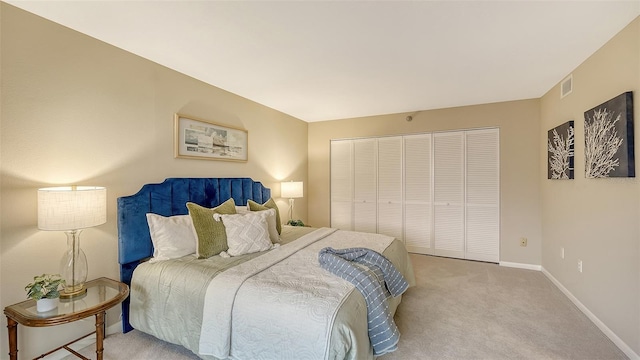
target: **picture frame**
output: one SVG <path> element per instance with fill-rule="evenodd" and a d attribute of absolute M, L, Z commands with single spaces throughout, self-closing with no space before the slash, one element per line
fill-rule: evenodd
<path fill-rule="evenodd" d="M 220 124 L 190 116 L 176 113 L 174 120 L 174 154 L 176 158 L 215 160 L 244 162 L 248 161 L 248 131 L 246 130 Z"/>
<path fill-rule="evenodd" d="M 585 123 L 584 127 L 585 137 L 585 177 L 589 179 L 598 178 L 629 177 L 635 177 L 634 140 L 633 109 L 633 92 L 627 91 L 589 110 L 584 113 Z"/>
<path fill-rule="evenodd" d="M 547 165 L 548 179 L 561 180 L 567 180 L 574 179 L 574 150 L 575 134 L 574 121 L 570 120 L 548 131 L 547 145 L 548 157 Z"/>

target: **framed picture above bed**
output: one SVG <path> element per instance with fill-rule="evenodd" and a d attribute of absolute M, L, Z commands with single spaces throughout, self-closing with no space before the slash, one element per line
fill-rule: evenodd
<path fill-rule="evenodd" d="M 236 128 L 181 114 L 175 114 L 174 127 L 174 154 L 176 158 L 183 158 L 213 160 L 238 161 L 248 161 L 248 131 L 243 129 Z"/>

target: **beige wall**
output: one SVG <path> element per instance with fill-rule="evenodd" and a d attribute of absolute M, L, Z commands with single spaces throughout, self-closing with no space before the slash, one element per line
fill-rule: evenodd
<path fill-rule="evenodd" d="M 2 229 L 1 225 L 2 211 L 2 193 L 0 190 L 0 281 L 1 283 L 2 275 L 2 257 L 1 253 L 2 245 Z M 2 12 L 3 6 L 0 6 L 0 83 L 1 85 L 3 80 L 2 70 L 2 58 L 1 54 L 2 42 L 2 29 L 1 22 L 3 11 Z M 1 126 L 1 115 L 3 106 L 1 99 L 3 98 L 2 93 L 2 86 L 0 85 L 0 172 L 2 167 L 2 153 L 1 149 L 2 145 Z M 5 353 L 3 343 L 0 342 L 0 354 Z M 0 283 L 0 303 L 2 298 L 3 294 L 3 287 Z M 0 175 L 0 189 L 2 182 L 2 178 Z M 0 308 L 2 304 L 0 304 Z M 4 334 L 0 334 L 0 336 Z"/>
<path fill-rule="evenodd" d="M 1 8 L 1 63 L 2 85 L 0 136 L 1 151 L 0 280 L 2 292 L 0 302 L 1 308 L 25 299 L 24 287 L 34 275 L 58 272 L 58 263 L 67 243 L 63 232 L 46 232 L 37 230 L 36 205 L 36 188 L 57 184 L 102 185 L 108 190 L 108 219 L 107 224 L 83 231 L 82 246 L 89 261 L 89 278 L 104 276 L 118 279 L 116 213 L 116 197 L 134 193 L 145 183 L 162 181 L 165 177 L 251 177 L 267 185 L 286 215 L 287 201 L 278 197 L 280 180 L 303 180 L 307 185 L 307 123 L 208 85 L 96 40 L 2 3 Z M 249 130 L 249 161 L 245 163 L 179 159 L 173 158 L 173 115 L 175 111 Z M 92 327 L 93 318 L 83 322 L 55 328 L 30 329 L 19 326 L 20 358 L 33 358 L 55 345 L 73 339 Z M 296 200 L 296 216 L 306 221 L 307 197 Z M 7 333 L 4 324 L 0 332 L 0 358 L 7 358 Z M 119 309 L 113 309 L 108 316 L 109 325 L 118 321 Z"/>
<path fill-rule="evenodd" d="M 541 264 L 634 351 L 640 354 L 640 193 L 637 179 L 584 180 L 583 111 L 626 91 L 640 88 L 640 27 L 638 19 L 574 72 L 574 93 L 560 102 L 557 86 L 540 99 L 305 124 L 306 123 L 170 70 L 2 3 L 0 7 L 0 100 L 0 304 L 1 308 L 25 298 L 24 285 L 36 274 L 56 271 L 65 245 L 64 234 L 36 230 L 36 188 L 56 184 L 102 185 L 108 188 L 108 223 L 83 232 L 83 247 L 90 263 L 89 278 L 104 276 L 118 278 L 115 212 L 115 198 L 136 192 L 143 183 L 158 182 L 169 176 L 219 177 L 246 176 L 262 181 L 279 196 L 279 180 L 304 180 L 306 197 L 296 200 L 296 216 L 315 226 L 329 225 L 329 139 L 403 134 L 484 127 L 499 127 L 501 132 L 501 261 L 528 264 Z M 250 160 L 246 163 L 173 159 L 172 120 L 175 111 L 249 130 Z M 546 181 L 546 130 L 573 118 L 576 123 L 576 179 L 571 181 Z M 53 345 L 73 338 L 92 327 L 92 320 L 51 329 L 19 329 L 20 358 L 35 357 Z M 0 326 L 0 358 L 7 358 L 6 327 Z M 119 309 L 109 312 L 109 325 L 118 321 Z M 584 260 L 584 273 L 576 273 L 576 259 Z M 529 238 L 528 247 L 519 247 L 519 237 Z M 559 247 L 566 247 L 566 260 L 559 259 Z M 277 199 L 282 211 L 286 211 L 286 200 Z M 403 120 L 413 114 L 413 122 Z"/>
<path fill-rule="evenodd" d="M 330 139 L 406 134 L 459 129 L 468 129 L 486 127 L 500 127 L 501 195 L 501 236 L 500 261 L 539 265 L 541 242 L 540 209 L 539 104 L 538 100 L 517 101 L 446 109 L 423 111 L 417 113 L 385 115 L 361 118 L 309 123 L 309 178 L 313 180 L 309 189 L 309 222 L 315 226 L 328 226 L 330 217 L 329 184 L 330 154 Z M 519 246 L 520 237 L 528 237 L 528 247 Z M 414 119 L 410 122 L 405 121 L 406 115 L 412 115 Z"/>
<path fill-rule="evenodd" d="M 626 91 L 633 91 L 635 99 L 635 148 L 640 144 L 640 106 L 638 102 L 640 83 L 640 18 L 637 19 L 581 65 L 573 73 L 573 92 L 562 100 L 559 95 L 559 86 L 554 87 L 541 99 L 540 158 L 540 177 L 542 193 L 542 223 L 543 227 L 542 266 L 554 277 L 637 354 L 640 354 L 640 191 L 638 151 L 635 152 L 636 178 L 584 179 L 584 112 Z M 554 181 L 546 179 L 546 131 L 569 120 L 575 120 L 575 179 L 568 181 Z M 583 260 L 583 274 L 577 271 L 577 260 Z M 560 259 L 560 247 L 565 247 L 565 259 Z"/>

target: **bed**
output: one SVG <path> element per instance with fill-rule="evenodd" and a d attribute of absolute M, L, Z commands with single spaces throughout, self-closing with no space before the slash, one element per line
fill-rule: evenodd
<path fill-rule="evenodd" d="M 364 297 L 351 283 L 329 273 L 318 265 L 318 252 L 324 248 L 367 247 L 384 254 L 404 276 L 411 286 L 415 283 L 412 267 L 403 243 L 384 235 L 360 233 L 327 228 L 283 227 L 274 249 L 225 258 L 219 254 L 203 260 L 191 255 L 165 261 L 149 262 L 154 250 L 146 213 L 170 217 L 188 214 L 187 201 L 212 209 L 231 198 L 236 206 L 243 207 L 251 200 L 262 205 L 271 198 L 270 189 L 249 178 L 170 178 L 159 184 L 146 184 L 137 194 L 118 198 L 118 245 L 121 281 L 131 286 L 130 297 L 122 303 L 123 333 L 135 328 L 165 341 L 183 346 L 204 359 L 257 359 L 262 358 L 319 359 L 373 359 L 374 355 L 367 331 L 367 310 Z M 401 300 L 400 296 L 389 298 L 389 310 L 394 313 Z"/>

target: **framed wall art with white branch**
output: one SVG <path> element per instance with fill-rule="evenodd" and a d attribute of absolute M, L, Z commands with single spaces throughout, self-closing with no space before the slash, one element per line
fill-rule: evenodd
<path fill-rule="evenodd" d="M 584 131 L 585 135 L 585 178 L 635 177 L 634 150 L 633 101 L 632 91 L 628 91 L 584 113 L 585 121 Z"/>
<path fill-rule="evenodd" d="M 548 179 L 574 179 L 574 121 L 569 121 L 548 131 Z"/>

